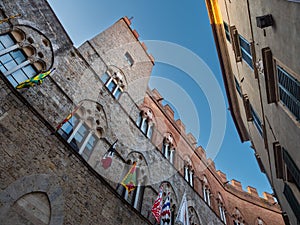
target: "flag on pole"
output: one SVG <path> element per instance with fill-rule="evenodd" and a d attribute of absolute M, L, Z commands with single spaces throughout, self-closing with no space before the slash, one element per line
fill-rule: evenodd
<path fill-rule="evenodd" d="M 170 201 L 170 194 L 169 192 L 162 207 L 161 215 L 162 225 L 170 225 L 171 223 L 171 218 Z"/>
<path fill-rule="evenodd" d="M 5 23 L 3 22 L 7 22 L 11 19 L 13 19 L 21 16 L 21 14 L 15 14 L 17 15 L 13 15 L 6 18 L 0 19 L 0 24 Z"/>
<path fill-rule="evenodd" d="M 54 132 L 53 133 L 53 134 L 57 132 L 65 123 L 69 121 L 80 107 L 81 107 L 82 103 L 81 103 L 77 105 L 72 112 L 68 114 L 66 118 L 61 121 L 57 126 Z"/>
<path fill-rule="evenodd" d="M 188 212 L 188 208 L 186 196 L 186 193 L 184 193 L 181 203 L 179 207 L 178 213 L 176 218 L 175 223 L 178 223 L 182 225 L 190 225 Z"/>
<path fill-rule="evenodd" d="M 102 166 L 105 169 L 109 168 L 111 165 L 113 156 L 115 152 L 115 146 L 118 140 L 116 140 L 110 147 L 103 156 L 101 160 Z"/>
<path fill-rule="evenodd" d="M 17 84 L 16 89 L 19 89 L 33 87 L 33 86 L 42 84 L 43 80 L 55 70 L 55 68 L 53 68 L 43 73 L 41 73 L 33 77 L 22 82 L 18 85 Z"/>
<path fill-rule="evenodd" d="M 151 211 L 155 218 L 158 223 L 160 222 L 161 213 L 162 209 L 162 201 L 163 201 L 162 197 L 163 191 L 162 187 L 161 187 L 158 195 L 152 207 Z"/>
<path fill-rule="evenodd" d="M 136 162 L 134 162 L 134 163 L 127 174 L 126 175 L 123 179 L 121 183 L 121 185 L 123 185 L 127 190 L 129 195 L 130 193 L 130 192 L 134 190 L 137 185 L 136 172 Z"/>

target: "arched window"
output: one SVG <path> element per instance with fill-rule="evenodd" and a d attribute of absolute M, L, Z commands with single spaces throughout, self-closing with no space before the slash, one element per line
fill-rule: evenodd
<path fill-rule="evenodd" d="M 143 155 L 137 152 L 131 152 L 128 157 L 127 164 L 125 167 L 124 174 L 124 178 L 131 168 L 132 169 L 134 162 L 136 165 L 134 173 L 136 173 L 135 174 L 133 182 L 135 186 L 135 187 L 132 191 L 128 191 L 123 185 L 119 184 L 118 183 L 117 190 L 126 201 L 139 211 L 141 211 L 142 205 L 143 196 L 145 188 L 146 183 L 147 185 L 148 179 L 148 173 L 147 169 L 148 167 Z"/>
<path fill-rule="evenodd" d="M 73 115 L 71 119 L 64 124 L 58 132 L 64 137 L 73 149 L 74 149 L 87 160 L 89 160 L 88 159 L 96 144 L 97 140 L 97 139 L 96 135 L 92 132 L 84 121 L 80 119 L 81 118 L 77 115 Z"/>
<path fill-rule="evenodd" d="M 161 218 L 160 225 L 174 225 L 175 223 L 175 213 L 177 202 L 176 196 L 174 191 L 170 183 L 166 182 L 162 182 L 161 186 L 163 190 L 163 199 L 162 212 L 164 211 L 166 212 L 162 213 Z"/>
<path fill-rule="evenodd" d="M 142 132 L 150 139 L 152 138 L 153 130 L 154 126 L 153 119 L 153 114 L 150 108 L 144 108 L 140 113 L 137 120 L 137 125 Z"/>
<path fill-rule="evenodd" d="M 34 67 L 31 63 L 28 57 L 34 54 L 34 47 L 29 47 L 22 49 L 17 42 L 19 41 L 23 41 L 23 35 L 25 39 L 25 35 L 19 31 L 14 31 L 15 35 L 18 32 L 19 34 L 20 40 L 16 40 L 12 34 L 13 33 L 9 33 L 0 35 L 0 70 L 13 86 L 15 87 L 22 82 L 36 75 L 38 70 Z"/>
<path fill-rule="evenodd" d="M 205 177 L 207 176 L 203 176 L 202 184 L 202 188 L 203 198 L 206 203 L 210 206 L 211 206 L 211 202 L 210 197 L 211 194 L 207 178 Z"/>
<path fill-rule="evenodd" d="M 233 219 L 233 224 L 236 225 L 244 225 L 246 224 L 244 219 L 241 213 L 237 207 L 236 206 L 232 215 Z"/>
<path fill-rule="evenodd" d="M 191 186 L 193 187 L 194 185 L 194 169 L 193 171 L 192 166 L 190 162 L 185 161 L 184 170 L 184 177 L 185 179 L 190 185 Z"/>
<path fill-rule="evenodd" d="M 266 225 L 260 217 L 259 216 L 256 220 L 256 221 L 255 225 Z"/>
<path fill-rule="evenodd" d="M 162 148 L 162 153 L 166 159 L 168 159 L 171 164 L 174 164 L 175 150 L 175 145 L 173 137 L 171 133 L 167 133 L 164 138 Z"/>
<path fill-rule="evenodd" d="M 105 126 L 102 116 L 103 112 L 99 112 L 100 108 L 94 105 L 90 106 L 95 110 L 86 109 L 81 102 L 75 109 L 72 113 L 68 115 L 64 122 L 58 131 L 59 134 L 69 143 L 71 147 L 75 150 L 86 160 L 88 160 L 95 147 L 97 142 L 100 138 L 101 134 L 100 130 L 103 130 L 102 126 Z M 86 108 L 88 106 L 86 102 Z M 92 114 L 90 112 L 96 112 Z"/>
<path fill-rule="evenodd" d="M 225 211 L 226 212 L 224 204 L 222 197 L 220 193 L 218 193 L 217 203 L 218 203 L 219 214 L 220 218 L 224 223 L 225 224 L 227 224 L 226 217 Z"/>
<path fill-rule="evenodd" d="M 120 69 L 110 66 L 107 71 L 102 75 L 101 79 L 107 88 L 112 94 L 117 100 L 120 96 L 120 95 L 124 90 L 126 81 L 123 73 Z"/>
<path fill-rule="evenodd" d="M 202 224 L 201 220 L 198 216 L 195 209 L 191 206 L 188 207 L 189 223 L 191 225 L 200 225 Z"/>

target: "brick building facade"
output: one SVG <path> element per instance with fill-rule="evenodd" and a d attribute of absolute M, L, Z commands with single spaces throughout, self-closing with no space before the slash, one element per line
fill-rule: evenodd
<path fill-rule="evenodd" d="M 169 191 L 171 200 L 171 223 L 173 225 L 184 191 L 187 195 L 190 224 L 204 225 L 209 224 L 260 224 L 283 224 L 280 209 L 270 194 L 264 192 L 264 198 L 260 198 L 254 188 L 249 187 L 247 192 L 243 191 L 241 184 L 237 181 L 228 182 L 224 173 L 216 170 L 213 162 L 206 158 L 204 148 L 195 145 L 196 141 L 192 134 L 186 134 L 184 125 L 180 120 L 174 121 L 174 113 L 168 105 L 161 105 L 161 95 L 155 90 L 149 90 L 147 86 L 154 62 L 153 57 L 147 53 L 146 46 L 139 41 L 137 32 L 131 29 L 129 20 L 125 17 L 76 49 L 46 0 L 29 1 L 1 1 L 0 19 L 4 19 L 14 15 L 21 14 L 0 24 L 0 80 L 1 84 L 0 101 L 0 152 L 1 156 L 0 195 L 0 224 L 7 224 L 155 224 L 155 220 L 151 213 L 151 208 L 161 185 L 165 194 Z M 16 89 L 17 84 L 50 68 L 56 68 L 55 72 L 46 77 L 42 84 L 30 88 Z M 130 193 L 119 183 L 135 162 L 137 166 L 136 188 Z M 118 139 L 116 149 L 111 166 L 105 170 L 101 164 L 101 159 L 111 144 Z M 56 132 L 56 126 L 67 117 L 73 111 L 72 117 Z"/>

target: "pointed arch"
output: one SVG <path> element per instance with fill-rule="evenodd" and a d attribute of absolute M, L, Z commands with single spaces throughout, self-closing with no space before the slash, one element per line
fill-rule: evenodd
<path fill-rule="evenodd" d="M 190 225 L 202 225 L 202 223 L 201 219 L 198 215 L 196 211 L 193 206 L 188 206 L 188 212 Z"/>
<path fill-rule="evenodd" d="M 163 189 L 163 205 L 166 201 L 169 195 L 170 205 L 171 215 L 169 219 L 171 220 L 169 224 L 174 225 L 175 223 L 175 213 L 177 209 L 178 205 L 178 199 L 173 187 L 170 182 L 166 181 L 162 181 L 164 182 L 161 182 L 160 187 L 164 188 Z"/>
<path fill-rule="evenodd" d="M 83 99 L 85 100 L 80 101 L 70 114 L 66 116 L 66 117 L 61 124 L 58 133 L 69 143 L 72 148 L 76 151 L 87 161 L 88 161 L 91 155 L 94 150 L 96 145 L 100 138 L 104 137 L 108 128 L 107 117 L 102 105 L 95 101 L 87 99 Z"/>
<path fill-rule="evenodd" d="M 149 181 L 149 174 L 148 164 L 145 158 L 142 153 L 136 151 L 132 151 L 126 157 L 124 166 L 122 180 L 130 170 L 132 170 L 135 165 L 133 180 L 134 188 L 130 193 L 120 182 L 117 186 L 117 192 L 130 204 L 139 211 L 141 211 L 142 207 L 143 198 L 145 187 Z"/>
<path fill-rule="evenodd" d="M 114 65 L 108 65 L 106 71 L 100 78 L 104 84 L 105 86 L 111 93 L 114 97 L 114 98 L 119 99 L 120 96 L 124 91 L 127 88 L 128 84 L 127 79 L 124 73 L 121 69 Z"/>
<path fill-rule="evenodd" d="M 209 181 L 206 176 L 207 175 L 203 174 L 202 179 L 202 193 L 203 199 L 210 207 L 211 205 L 211 191 Z"/>
<path fill-rule="evenodd" d="M 225 225 L 226 223 L 227 225 L 227 220 L 226 215 L 227 213 L 225 203 L 222 196 L 220 192 L 217 193 L 217 199 L 216 197 L 218 208 L 219 213 L 218 211 L 218 213 L 220 217 L 221 221 L 223 221 Z"/>
<path fill-rule="evenodd" d="M 246 224 L 244 218 L 243 214 L 240 211 L 236 206 L 233 210 L 232 214 L 233 222 L 234 225 L 244 225 Z"/>
<path fill-rule="evenodd" d="M 164 157 L 172 164 L 174 164 L 175 159 L 175 155 L 176 147 L 177 145 L 175 140 L 174 137 L 171 132 L 167 132 L 163 135 L 162 146 L 162 150 L 161 150 Z"/>
<path fill-rule="evenodd" d="M 7 213 L 19 199 L 25 198 L 27 194 L 40 193 L 45 194 L 49 202 L 50 211 L 49 220 L 49 225 L 58 225 L 63 224 L 64 216 L 64 208 L 63 210 L 64 202 L 63 191 L 59 185 L 59 183 L 56 177 L 46 174 L 35 174 L 20 178 L 11 184 L 4 190 L 0 192 L 0 221 L 2 221 Z M 48 196 L 55 196 L 54 198 L 52 197 L 51 198 Z M 23 185 L 27 183 L 29 185 Z M 8 195 L 11 198 L 7 198 Z M 36 215 L 32 215 L 33 217 Z"/>
<path fill-rule="evenodd" d="M 152 109 L 148 107 L 144 106 L 140 108 L 140 112 L 138 116 L 137 121 L 136 123 L 140 130 L 150 139 L 152 138 L 154 128 L 155 124 L 155 117 Z"/>
<path fill-rule="evenodd" d="M 194 187 L 194 168 L 192 160 L 191 160 L 189 155 L 184 155 L 183 159 L 184 161 L 184 172 L 183 170 L 184 179 L 188 182 L 191 187 Z"/>
<path fill-rule="evenodd" d="M 24 81 L 33 77 L 40 73 L 50 69 L 53 65 L 54 61 L 54 57 L 53 50 L 50 40 L 40 31 L 30 26 L 18 24 L 12 27 L 11 29 L 4 33 L 0 34 L 0 43 L 2 47 L 0 51 L 1 61 L 1 65 L 0 69 L 11 85 L 15 87 Z M 49 44 L 46 48 L 42 43 L 42 39 L 47 39 Z"/>

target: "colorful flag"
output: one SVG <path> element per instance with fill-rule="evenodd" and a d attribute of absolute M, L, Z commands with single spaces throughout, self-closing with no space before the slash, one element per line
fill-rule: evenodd
<path fill-rule="evenodd" d="M 171 218 L 170 201 L 170 194 L 169 192 L 166 198 L 163 207 L 162 205 L 161 220 L 163 222 L 162 225 L 170 225 L 171 223 Z"/>
<path fill-rule="evenodd" d="M 188 212 L 188 208 L 186 196 L 186 193 L 184 193 L 181 203 L 179 207 L 179 209 L 175 222 L 180 224 L 183 225 L 190 225 Z"/>
<path fill-rule="evenodd" d="M 68 115 L 63 121 L 58 124 L 56 128 L 54 133 L 56 133 L 65 123 L 69 121 L 80 107 L 81 107 L 82 103 L 80 103 L 80 105 L 79 103 L 69 115 L 68 113 Z"/>
<path fill-rule="evenodd" d="M 56 68 L 52 68 L 52 69 L 47 71 L 43 73 L 41 73 L 33 77 L 22 82 L 18 85 L 17 84 L 16 89 L 20 89 L 25 88 L 33 87 L 33 86 L 41 84 L 46 77 L 52 73 L 55 69 Z"/>
<path fill-rule="evenodd" d="M 127 189 L 129 195 L 130 193 L 130 192 L 134 190 L 137 184 L 136 173 L 136 162 L 134 162 L 134 163 L 127 174 L 126 175 L 122 181 L 121 184 L 122 185 Z"/>
<path fill-rule="evenodd" d="M 152 207 L 151 211 L 155 218 L 158 223 L 160 222 L 161 213 L 162 209 L 162 197 L 163 191 L 162 187 L 161 187 L 158 195 Z"/>
<path fill-rule="evenodd" d="M 105 169 L 109 168 L 111 165 L 113 156 L 115 152 L 115 146 L 118 140 L 116 140 L 110 147 L 106 152 L 102 158 L 101 160 L 102 164 L 102 167 Z"/>

